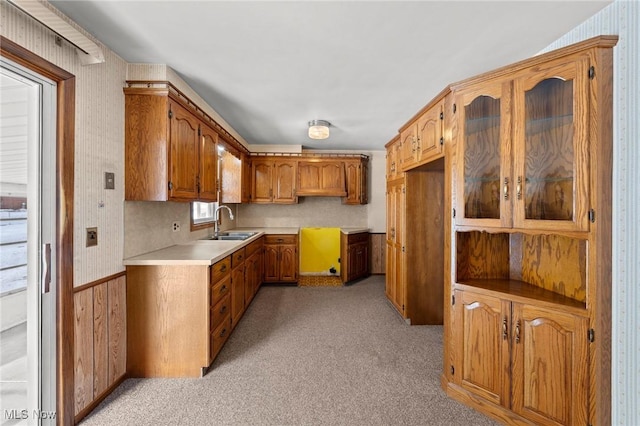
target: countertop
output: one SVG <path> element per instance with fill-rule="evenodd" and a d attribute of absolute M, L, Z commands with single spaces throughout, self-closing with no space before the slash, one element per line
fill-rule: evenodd
<path fill-rule="evenodd" d="M 219 261 L 264 235 L 276 235 L 299 234 L 299 227 L 260 228 L 242 227 L 226 231 L 245 231 L 257 232 L 257 234 L 243 241 L 197 240 L 182 244 L 175 245 L 122 260 L 124 265 L 131 266 L 174 265 L 211 265 Z M 344 227 L 340 229 L 343 234 L 352 234 L 368 232 L 368 228 Z"/>

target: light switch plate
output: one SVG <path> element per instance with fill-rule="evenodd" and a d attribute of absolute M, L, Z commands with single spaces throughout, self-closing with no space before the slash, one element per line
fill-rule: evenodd
<path fill-rule="evenodd" d="M 89 227 L 91 228 L 86 228 L 86 247 L 90 247 L 99 245 L 98 244 L 98 232 L 97 227 Z"/>
<path fill-rule="evenodd" d="M 105 172 L 105 189 L 115 189 L 115 177 L 113 172 Z"/>

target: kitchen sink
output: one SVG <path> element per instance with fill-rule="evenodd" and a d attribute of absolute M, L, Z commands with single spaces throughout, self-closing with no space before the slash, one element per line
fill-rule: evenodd
<path fill-rule="evenodd" d="M 245 240 L 257 234 L 257 232 L 235 232 L 232 231 L 228 232 L 223 232 L 219 233 L 217 237 L 215 236 L 208 236 L 202 239 L 204 240 L 217 240 L 236 241 L 240 241 Z"/>

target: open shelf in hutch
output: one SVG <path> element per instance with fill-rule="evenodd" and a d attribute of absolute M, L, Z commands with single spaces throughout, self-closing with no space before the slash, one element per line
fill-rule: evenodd
<path fill-rule="evenodd" d="M 477 288 L 494 292 L 498 295 L 508 295 L 513 299 L 530 299 L 547 304 L 582 310 L 586 309 L 586 258 L 587 240 L 552 234 L 535 235 L 519 233 L 491 233 L 479 231 L 469 231 L 456 233 L 456 286 L 462 288 Z"/>

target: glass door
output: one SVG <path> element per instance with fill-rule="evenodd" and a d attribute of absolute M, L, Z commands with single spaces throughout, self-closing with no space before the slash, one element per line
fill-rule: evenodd
<path fill-rule="evenodd" d="M 55 195 L 55 84 L 1 57 L 0 81 L 0 328 L 0 424 L 46 424 L 55 422 L 55 280 L 56 273 L 51 260 L 55 259 Z"/>
<path fill-rule="evenodd" d="M 544 70 L 536 68 L 514 82 L 515 157 L 516 197 L 514 208 L 514 225 L 523 228 L 541 228 L 553 230 L 588 230 L 588 151 L 588 105 L 589 99 L 588 60 L 556 64 Z"/>
<path fill-rule="evenodd" d="M 503 84 L 499 83 L 483 84 L 481 88 L 471 88 L 463 90 L 456 98 L 456 105 L 459 127 L 457 167 L 458 168 L 457 193 L 463 195 L 456 198 L 456 225 L 490 226 L 494 227 L 511 226 L 511 206 L 510 193 L 512 186 L 510 174 L 511 167 L 510 134 L 510 87 L 508 83 Z"/>

